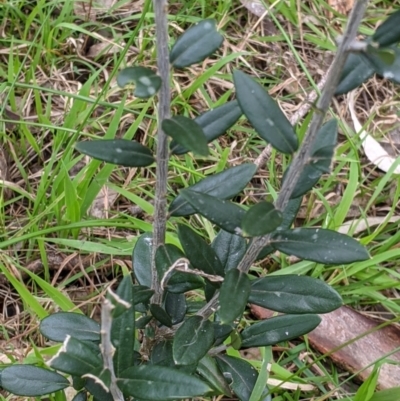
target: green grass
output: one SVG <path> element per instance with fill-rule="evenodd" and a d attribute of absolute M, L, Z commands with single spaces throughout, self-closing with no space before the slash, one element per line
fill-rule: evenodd
<path fill-rule="evenodd" d="M 11 0 L 3 2 L 0 12 L 4 28 L 0 57 L 0 123 L 1 141 L 10 158 L 10 181 L 17 185 L 10 199 L 3 198 L 0 204 L 0 269 L 8 284 L 8 290 L 14 299 L 20 299 L 31 320 L 31 325 L 14 327 L 16 333 L 23 336 L 25 344 L 29 344 L 29 329 L 36 325 L 37 320 L 56 310 L 83 309 L 84 304 L 73 300 L 71 287 L 90 288 L 88 277 L 97 281 L 95 297 L 103 291 L 109 282 L 129 266 L 132 249 L 139 234 L 152 229 L 150 217 L 153 209 L 155 173 L 153 168 L 129 170 L 87 159 L 73 150 L 76 142 L 88 138 L 135 138 L 154 148 L 156 124 L 155 101 L 134 99 L 129 91 L 116 89 L 115 74 L 123 67 L 136 62 L 155 67 L 154 18 L 150 1 L 145 0 L 145 11 L 107 22 L 107 34 L 100 30 L 106 26 L 102 21 L 82 21 L 74 13 L 73 2 L 27 2 Z M 222 0 L 212 2 L 191 0 L 173 5 L 170 20 L 171 43 L 183 29 L 203 18 L 215 18 L 226 37 L 224 48 L 218 57 L 211 57 L 201 67 L 175 73 L 172 82 L 172 106 L 174 112 L 190 116 L 222 104 L 233 97 L 231 71 L 239 67 L 259 77 L 290 116 L 322 77 L 312 59 L 335 50 L 334 39 L 346 22 L 345 16 L 335 14 L 335 26 L 326 17 L 327 2 L 267 1 L 272 6 L 271 17 L 277 28 L 277 36 L 266 36 L 247 11 Z M 386 213 L 388 219 L 379 226 L 357 235 L 371 252 L 371 260 L 338 268 L 328 267 L 305 261 L 290 263 L 282 254 L 254 267 L 254 272 L 261 273 L 266 266 L 271 274 L 306 274 L 326 280 L 340 292 L 346 304 L 360 309 L 379 303 L 398 318 L 400 311 L 399 301 L 385 290 L 399 291 L 400 234 L 397 223 L 389 223 L 389 218 L 399 212 L 399 177 L 375 171 L 364 164 L 359 140 L 337 110 L 333 109 L 331 114 L 339 116 L 341 135 L 331 176 L 325 176 L 308 197 L 306 225 L 337 229 L 344 223 L 355 197 L 363 196 L 367 201 L 360 209 L 359 220 L 377 213 Z M 262 361 L 252 360 L 257 368 L 268 361 L 272 364 L 269 379 L 284 381 L 283 387 L 274 389 L 274 401 L 335 400 L 335 390 L 355 401 L 360 401 L 352 375 L 337 369 L 327 357 L 317 355 L 305 340 L 272 355 L 266 350 Z M 190 154 L 170 160 L 168 201 L 181 188 L 191 185 L 204 177 L 244 161 L 254 160 L 266 145 L 242 119 L 218 142 L 212 144 L 208 159 L 196 159 Z M 266 196 L 275 199 L 283 172 L 291 160 L 273 151 L 266 167 L 259 172 L 257 180 L 245 190 L 242 202 L 249 205 Z M 84 56 L 83 41 L 95 38 L 100 32 L 116 43 L 127 43 L 120 52 L 95 60 Z M 92 218 L 88 211 L 104 185 L 120 194 L 119 201 L 109 207 L 108 218 Z M 58 269 L 50 260 L 53 253 L 84 258 L 89 255 L 94 262 L 86 262 L 52 281 Z M 361 31 L 367 35 L 392 5 L 387 1 L 372 1 Z M 215 227 L 201 217 L 192 217 L 192 226 L 210 242 L 216 234 Z M 179 245 L 175 230 L 178 219 L 174 218 L 168 222 L 167 242 Z M 312 384 L 315 389 L 310 393 L 286 389 L 285 383 Z M 43 358 L 57 351 L 39 347 L 25 359 Z M 41 261 L 44 273 L 26 270 L 32 261 Z M 339 186 L 343 189 L 340 204 L 329 201 Z M 5 108 L 23 116 L 19 121 L 9 121 Z M 301 84 L 289 91 L 285 86 L 294 75 Z M 128 209 L 135 204 L 145 212 L 144 216 L 132 215 Z M 322 213 L 313 216 L 315 201 L 323 204 Z M 304 135 L 306 123 L 299 122 L 297 129 L 300 137 Z M 272 43 L 282 48 L 281 54 L 270 53 Z M 353 383 L 352 392 L 343 388 L 345 382 Z M 361 391 L 375 386 L 372 380 Z M 392 102 L 399 102 L 393 89 Z M 369 120 L 380 117 L 374 111 Z M 306 361 L 302 356 L 306 351 L 310 355 Z M 380 401 L 378 392 L 371 400 Z M 96 260 L 95 255 L 104 255 L 104 259 Z"/>

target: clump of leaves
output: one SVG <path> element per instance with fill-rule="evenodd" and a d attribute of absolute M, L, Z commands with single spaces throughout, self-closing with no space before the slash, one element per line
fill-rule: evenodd
<path fill-rule="evenodd" d="M 77 313 L 56 313 L 42 320 L 40 327 L 41 333 L 50 340 L 63 343 L 58 352 L 48 363 L 52 370 L 37 366 L 17 365 L 6 367 L 1 371 L 1 387 L 16 395 L 39 396 L 65 389 L 70 383 L 61 372 L 70 376 L 77 394 L 73 400 L 84 400 L 90 393 L 95 400 L 125 400 L 131 397 L 144 400 L 174 400 L 199 396 L 234 395 L 244 401 L 270 397 L 265 384 L 256 388 L 258 373 L 248 361 L 225 354 L 228 348 L 264 347 L 295 338 L 313 330 L 320 322 L 319 314 L 330 312 L 343 304 L 340 295 L 325 283 L 314 278 L 291 275 L 256 277 L 249 274 L 249 267 L 255 260 L 276 251 L 326 265 L 341 265 L 369 258 L 365 248 L 352 238 L 327 229 L 307 228 L 291 228 L 303 195 L 315 185 L 323 174 L 329 172 L 337 139 L 337 122 L 331 119 L 318 129 L 314 139 L 307 150 L 309 156 L 299 172 L 291 164 L 283 178 L 283 187 L 296 172 L 297 178 L 282 208 L 264 200 L 246 209 L 231 200 L 244 189 L 256 172 L 256 166 L 251 163 L 236 166 L 202 180 L 181 192 L 169 206 L 171 218 L 180 219 L 177 233 L 182 248 L 160 242 L 150 233 L 143 233 L 137 241 L 133 253 L 133 273 L 124 277 L 115 293 L 110 291 L 103 306 L 101 325 L 89 318 Z M 165 117 L 160 123 L 163 133 L 171 138 L 170 153 L 178 156 L 187 152 L 206 157 L 208 153 L 208 143 L 221 135 L 244 114 L 259 136 L 280 152 L 291 155 L 300 148 L 296 132 L 276 103 L 255 79 L 238 70 L 232 74 L 237 99 L 193 119 L 182 116 Z M 214 21 L 205 20 L 187 30 L 177 41 L 170 52 L 170 62 L 173 68 L 183 68 L 200 61 L 216 51 L 223 41 Z M 147 146 L 128 140 L 79 142 L 76 149 L 99 160 L 124 166 L 144 167 L 161 162 Z M 388 51 L 396 55 L 394 63 L 398 63 L 397 48 L 393 47 L 399 40 L 400 12 L 395 12 L 375 33 L 363 52 L 350 57 L 337 91 L 342 92 L 360 83 L 368 74 L 355 75 L 349 67 L 356 57 L 366 61 L 377 56 L 382 64 L 381 52 Z M 151 97 L 162 87 L 162 79 L 152 71 L 143 67 L 130 67 L 119 73 L 118 82 L 122 86 L 134 81 L 136 96 Z M 210 245 L 183 220 L 196 212 L 221 229 Z M 247 326 L 240 323 L 248 302 L 279 312 L 279 316 Z M 186 296 L 192 290 L 203 291 L 207 304 L 199 306 Z M 166 11 L 158 6 L 158 14 Z"/>

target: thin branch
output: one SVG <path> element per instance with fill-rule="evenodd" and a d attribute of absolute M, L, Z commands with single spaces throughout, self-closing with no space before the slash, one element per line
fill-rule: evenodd
<path fill-rule="evenodd" d="M 155 14 L 157 58 L 158 72 L 162 80 L 162 85 L 159 93 L 158 114 L 157 156 L 155 197 L 154 212 L 154 222 L 152 262 L 151 266 L 152 272 L 152 288 L 155 292 L 152 302 L 160 304 L 162 296 L 162 291 L 157 273 L 155 262 L 155 257 L 157 249 L 165 243 L 165 238 L 167 215 L 167 204 L 166 200 L 167 188 L 168 160 L 168 141 L 166 136 L 161 127 L 161 122 L 165 119 L 170 117 L 170 71 L 168 41 L 168 31 L 167 10 L 168 4 L 167 0 L 153 0 Z"/>

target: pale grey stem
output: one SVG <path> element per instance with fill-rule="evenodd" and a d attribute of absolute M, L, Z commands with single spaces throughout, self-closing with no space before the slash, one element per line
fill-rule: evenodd
<path fill-rule="evenodd" d="M 155 16 L 157 58 L 158 72 L 162 80 L 161 88 L 159 93 L 158 112 L 157 158 L 156 163 L 156 182 L 155 195 L 153 232 L 152 255 L 152 288 L 155 292 L 152 302 L 160 304 L 162 296 L 162 291 L 157 273 L 155 262 L 155 257 L 157 249 L 165 243 L 165 238 L 167 214 L 167 204 L 166 200 L 167 188 L 168 162 L 168 139 L 161 127 L 162 120 L 170 117 L 170 71 L 168 41 L 168 31 L 167 10 L 168 4 L 167 0 L 153 0 Z"/>
<path fill-rule="evenodd" d="M 278 210 L 284 210 L 288 202 L 303 169 L 309 160 L 313 143 L 315 140 L 318 132 L 322 125 L 330 104 L 335 92 L 344 65 L 348 55 L 349 45 L 354 42 L 358 29 L 364 14 L 369 0 L 358 0 L 354 6 L 352 11 L 344 34 L 333 62 L 323 90 L 319 99 L 316 105 L 313 117 L 301 147 L 293 160 L 291 167 L 283 184 L 275 205 Z M 263 247 L 269 242 L 269 235 L 255 238 L 251 243 L 244 257 L 237 268 L 243 272 L 247 272 Z"/>
<path fill-rule="evenodd" d="M 113 357 L 115 350 L 112 344 L 111 339 L 111 332 L 112 320 L 111 313 L 113 308 L 114 308 L 110 301 L 106 299 L 103 304 L 101 312 L 101 343 L 100 347 L 103 359 L 104 368 L 110 371 L 111 379 L 109 389 L 114 401 L 124 401 L 124 397 L 121 391 L 118 387 L 116 381 L 115 371 L 114 370 Z"/>
<path fill-rule="evenodd" d="M 344 65 L 347 58 L 350 44 L 354 42 L 358 29 L 365 12 L 369 0 L 358 0 L 354 6 L 352 11 L 343 37 L 329 71 L 324 88 L 316 105 L 314 114 L 306 135 L 301 147 L 294 159 L 292 165 L 283 185 L 275 205 L 277 209 L 284 210 L 288 202 L 303 169 L 309 158 L 313 143 L 319 130 L 323 123 L 325 116 L 335 92 Z M 238 269 L 244 272 L 248 272 L 251 266 L 264 246 L 269 242 L 270 235 L 262 236 L 252 240 L 245 255 L 239 264 Z M 218 305 L 218 293 L 197 313 L 204 317 L 209 317 L 216 309 Z"/>

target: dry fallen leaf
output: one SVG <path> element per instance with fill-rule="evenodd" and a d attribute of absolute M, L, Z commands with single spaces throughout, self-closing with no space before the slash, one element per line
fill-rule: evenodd
<path fill-rule="evenodd" d="M 385 216 L 381 216 L 379 217 L 369 217 L 351 220 L 344 223 L 338 230 L 338 232 L 343 234 L 347 234 L 352 230 L 353 235 L 358 234 L 368 229 L 368 228 L 376 226 L 381 224 L 388 218 Z M 400 220 L 400 216 L 393 216 L 387 221 L 391 224 Z"/>
<path fill-rule="evenodd" d="M 334 10 L 342 14 L 347 15 L 351 10 L 354 4 L 354 0 L 329 0 L 328 3 Z"/>
<path fill-rule="evenodd" d="M 261 17 L 265 14 L 266 10 L 265 6 L 264 6 L 260 0 L 241 0 L 242 5 L 250 11 L 250 12 L 259 17 Z"/>
<path fill-rule="evenodd" d="M 348 106 L 354 126 L 355 132 L 359 134 L 365 154 L 370 161 L 381 170 L 387 173 L 396 161 L 395 157 L 389 155 L 389 153 L 382 147 L 380 143 L 376 140 L 364 130 L 357 117 L 354 107 L 354 92 L 351 92 L 348 96 Z M 400 165 L 397 165 L 394 171 L 394 174 L 400 174 Z"/>
<path fill-rule="evenodd" d="M 86 57 L 91 58 L 96 58 L 100 56 L 110 55 L 111 54 L 115 54 L 121 51 L 123 47 L 104 42 L 100 42 L 102 43 L 97 43 L 91 46 L 87 52 Z"/>

